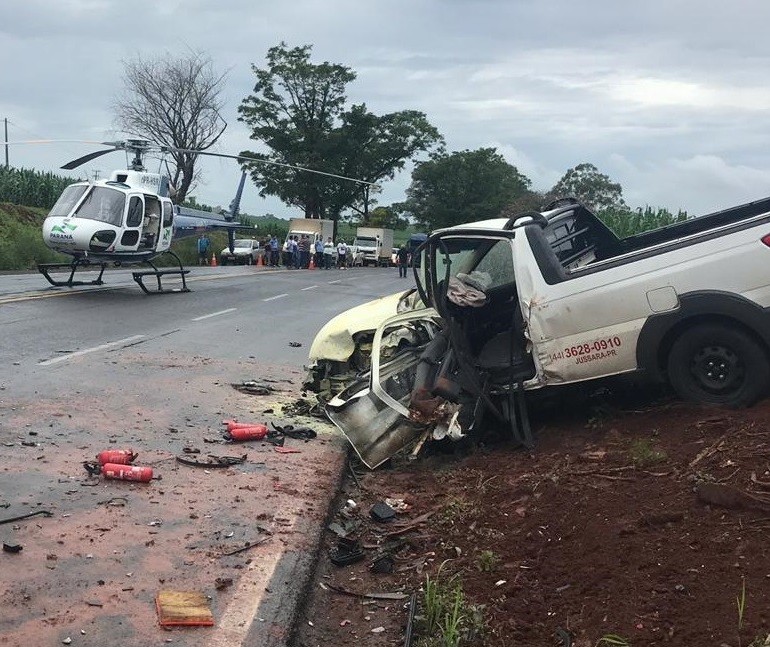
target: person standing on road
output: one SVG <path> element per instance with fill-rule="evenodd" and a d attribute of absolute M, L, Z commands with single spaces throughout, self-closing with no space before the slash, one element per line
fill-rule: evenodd
<path fill-rule="evenodd" d="M 409 255 L 406 246 L 402 244 L 397 253 L 397 263 L 399 270 L 399 278 L 407 278 L 407 271 L 408 261 Z"/>
<path fill-rule="evenodd" d="M 316 269 L 320 269 L 323 267 L 323 263 L 324 243 L 320 235 L 316 240 L 314 245 L 315 255 L 315 259 L 314 261 Z"/>
<path fill-rule="evenodd" d="M 309 267 L 310 253 L 310 248 L 311 246 L 309 236 L 306 234 L 302 234 L 298 242 L 299 256 L 299 262 L 298 264 L 299 268 L 306 269 Z"/>
<path fill-rule="evenodd" d="M 300 265 L 300 256 L 298 240 L 298 236 L 294 235 L 290 237 L 291 265 L 293 269 L 299 269 Z"/>
<path fill-rule="evenodd" d="M 347 253 L 348 249 L 344 239 L 340 239 L 340 240 L 337 246 L 337 265 L 338 269 L 346 269 L 347 259 Z"/>
<path fill-rule="evenodd" d="M 323 246 L 323 258 L 324 262 L 323 267 L 328 270 L 332 267 L 334 258 L 335 248 L 332 238 L 328 237 L 327 241 Z"/>
<path fill-rule="evenodd" d="M 211 244 L 210 239 L 203 233 L 201 233 L 197 242 L 197 246 L 198 256 L 199 265 L 209 265 L 208 256 L 208 252 L 210 248 Z"/>
<path fill-rule="evenodd" d="M 277 237 L 273 234 L 270 239 L 269 245 L 269 249 L 270 257 L 269 259 L 271 267 L 276 267 L 279 263 L 279 245 Z"/>

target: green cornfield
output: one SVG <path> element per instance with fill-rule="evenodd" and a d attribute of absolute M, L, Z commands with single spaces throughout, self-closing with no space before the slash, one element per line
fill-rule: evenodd
<path fill-rule="evenodd" d="M 26 169 L 19 169 L 12 167 L 0 167 L 0 202 L 49 209 L 53 206 L 65 187 L 78 180 L 56 175 L 50 172 L 43 172 Z"/>

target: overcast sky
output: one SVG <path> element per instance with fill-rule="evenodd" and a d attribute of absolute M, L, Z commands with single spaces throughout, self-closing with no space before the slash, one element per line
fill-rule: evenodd
<path fill-rule="evenodd" d="M 639 3 L 614 0 L 295 0 L 289 3 L 260 0 L 3 0 L 0 24 L 0 117 L 9 119 L 9 141 L 36 138 L 107 140 L 122 137 L 115 129 L 110 105 L 123 88 L 123 61 L 137 56 L 178 55 L 194 50 L 209 53 L 217 70 L 229 72 L 225 90 L 227 130 L 217 150 L 230 153 L 256 148 L 243 124 L 237 122 L 237 106 L 254 88 L 253 64 L 264 67 L 266 50 L 284 40 L 290 47 L 313 44 L 312 62 L 328 61 L 348 66 L 359 76 L 348 88 L 348 102 L 363 103 L 376 114 L 408 109 L 422 110 L 445 137 L 448 151 L 495 147 L 541 191 L 550 188 L 570 167 L 588 161 L 622 185 L 629 206 L 664 206 L 697 214 L 770 195 L 770 49 L 767 44 L 770 3 L 759 0 L 648 0 Z M 194 193 L 205 204 L 228 205 L 240 177 L 236 162 L 208 159 L 200 165 L 205 178 Z M 54 171 L 62 164 L 93 149 L 85 144 L 12 147 L 11 165 Z M 253 185 L 247 185 L 241 208 L 257 216 L 269 211 L 281 217 L 302 215 L 277 201 L 261 199 Z M 385 185 L 380 204 L 403 200 L 411 175 L 407 170 Z M 84 169 L 104 173 L 125 164 L 121 152 L 95 160 Z"/>

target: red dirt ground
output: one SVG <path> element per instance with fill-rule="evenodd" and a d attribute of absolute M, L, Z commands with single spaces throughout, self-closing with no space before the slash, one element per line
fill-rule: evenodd
<path fill-rule="evenodd" d="M 504 445 L 490 446 L 462 458 L 438 455 L 359 476 L 360 488 L 350 479 L 336 510 L 350 497 L 358 504 L 352 518 L 361 522 L 354 535 L 365 547 L 366 559 L 352 566 L 336 567 L 322 555 L 310 601 L 298 623 L 297 647 L 324 645 L 404 645 L 408 601 L 379 600 L 342 594 L 329 586 L 359 593 L 420 590 L 427 575 L 445 581 L 454 573 L 464 589 L 466 614 L 471 605 L 483 605 L 484 635 L 459 644 L 506 646 L 570 645 L 592 647 L 612 633 L 632 645 L 745 646 L 770 634 L 770 554 L 766 549 L 770 518 L 770 400 L 743 411 L 714 410 L 665 399 L 620 410 L 584 405 L 572 411 L 569 421 L 555 414 L 537 421 L 537 447 L 530 453 Z M 388 497 L 405 499 L 410 508 L 389 524 L 377 524 L 368 517 L 371 504 Z M 376 554 L 389 546 L 394 551 L 395 567 L 393 574 L 375 574 L 368 568 Z M 444 645 L 416 633 L 413 645 Z M 738 610 L 738 596 L 744 597 L 742 619 Z M 327 547 L 338 539 L 327 531 Z M 427 522 L 418 518 L 433 511 Z"/>

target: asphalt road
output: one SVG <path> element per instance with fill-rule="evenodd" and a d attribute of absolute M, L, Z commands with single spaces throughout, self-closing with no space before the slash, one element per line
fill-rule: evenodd
<path fill-rule="evenodd" d="M 221 419 L 232 417 L 279 424 L 306 422 L 283 412 L 282 405 L 296 399 L 309 347 L 316 331 L 331 317 L 354 305 L 410 287 L 413 281 L 398 278 L 396 269 L 372 269 L 293 271 L 230 267 L 192 269 L 189 293 L 146 296 L 124 270 L 105 273 L 106 287 L 46 288 L 40 275 L 2 275 L 0 283 L 0 519 L 45 509 L 52 514 L 0 526 L 0 540 L 23 546 L 21 553 L 0 553 L 0 645 L 44 644 L 103 645 L 117 641 L 125 647 L 172 642 L 179 645 L 280 646 L 288 636 L 292 605 L 296 605 L 344 460 L 344 445 L 335 431 L 320 424 L 317 441 L 286 441 L 298 454 L 278 454 L 268 443 L 221 444 Z M 197 591 L 209 596 L 215 627 L 167 632 L 159 629 L 153 600 L 160 589 Z M 103 449 L 131 448 L 140 453 L 137 463 L 154 467 L 156 478 L 147 484 L 88 478 L 81 464 Z M 189 467 L 174 461 L 183 450 L 201 451 L 199 455 L 248 455 L 246 464 L 225 470 Z M 239 392 L 230 385 L 247 379 L 272 380 L 276 393 L 259 398 Z M 224 554 L 255 540 L 258 533 L 267 533 L 266 543 L 229 557 Z"/>
<path fill-rule="evenodd" d="M 34 274 L 0 276 L 0 366 L 21 366 L 12 373 L 26 377 L 33 366 L 60 364 L 75 353 L 82 355 L 102 346 L 109 352 L 131 343 L 151 344 L 160 349 L 188 350 L 192 354 L 202 354 L 235 359 L 254 354 L 260 361 L 302 365 L 306 351 L 316 332 L 329 318 L 353 306 L 410 287 L 414 281 L 399 279 L 395 268 L 297 271 L 226 267 L 222 268 L 193 268 L 188 282 L 192 292 L 149 296 L 142 293 L 126 270 L 106 273 L 107 286 L 70 288 L 39 288 L 44 278 Z M 303 342 L 303 349 L 289 349 L 288 341 Z"/>

